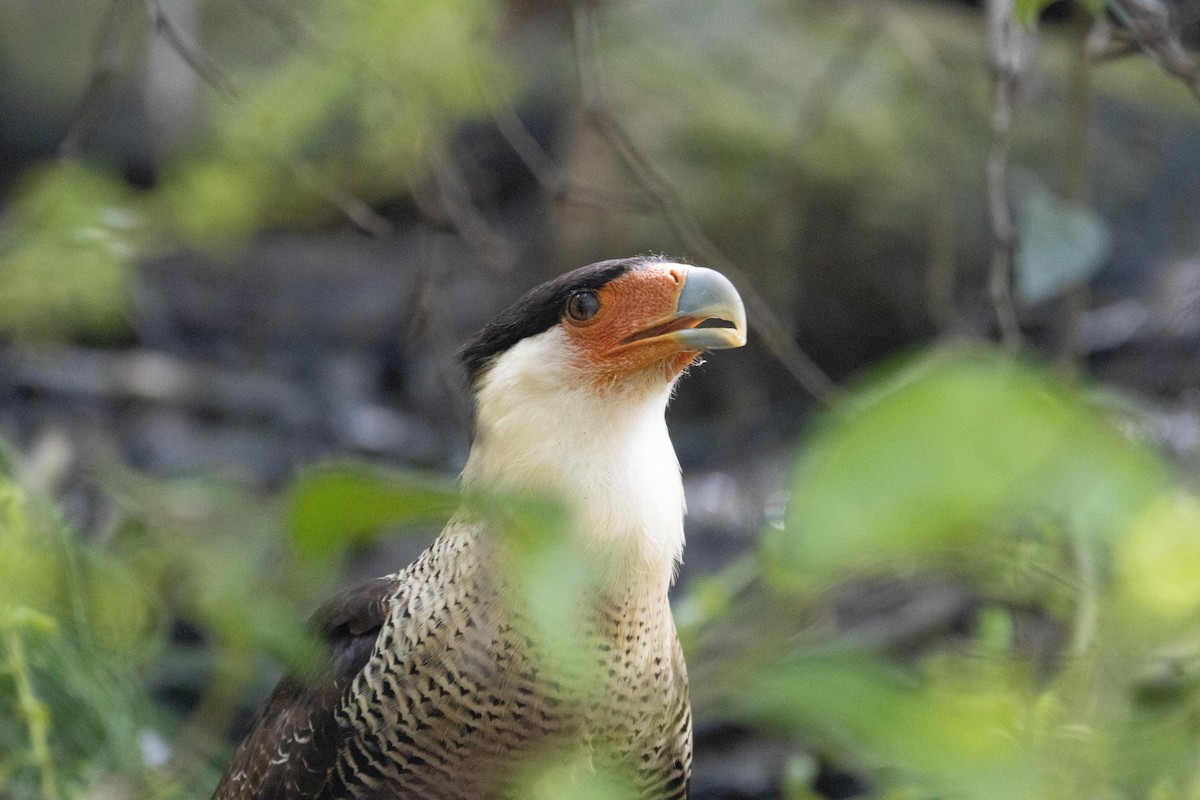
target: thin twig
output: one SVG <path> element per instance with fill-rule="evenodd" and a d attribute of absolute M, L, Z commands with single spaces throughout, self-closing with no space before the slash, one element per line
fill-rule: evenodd
<path fill-rule="evenodd" d="M 449 402 L 451 410 L 461 429 L 469 433 L 473 422 L 472 402 L 465 391 L 452 355 L 455 348 L 449 317 L 445 312 L 440 282 L 446 266 L 440 243 L 443 231 L 423 224 L 418 275 L 413 291 L 408 324 L 404 335 L 404 343 L 424 342 L 423 347 L 432 346 L 437 377 Z"/>
<path fill-rule="evenodd" d="M 541 146 L 516 113 L 510 108 L 497 106 L 489 102 L 489 112 L 499 132 L 551 200 L 604 209 L 618 209 L 631 212 L 643 212 L 656 211 L 658 207 L 644 192 L 632 193 L 601 189 L 575 184 L 566 177 L 561 169 Z"/>
<path fill-rule="evenodd" d="M 1008 195 L 1007 176 L 1011 126 L 1014 106 L 1032 51 L 1032 35 L 1015 20 L 1013 0 L 989 0 L 987 10 L 990 63 L 993 75 L 993 103 L 991 117 L 991 141 L 986 162 L 986 185 L 993 242 L 988 288 L 1004 346 L 1013 353 L 1020 347 L 1021 334 L 1012 288 L 1016 242 L 1016 232 L 1012 221 Z"/>
<path fill-rule="evenodd" d="M 300 16 L 291 5 L 280 0 L 244 0 L 245 4 L 252 12 L 261 17 L 277 28 L 292 47 L 296 47 L 301 43 L 311 38 L 311 31 L 307 29 Z"/>
<path fill-rule="evenodd" d="M 387 238 L 395 234 L 395 227 L 391 222 L 374 211 L 367 202 L 345 188 L 322 175 L 310 164 L 304 162 L 288 164 L 294 176 L 316 194 L 341 211 L 349 221 L 361 230 L 378 238 Z"/>
<path fill-rule="evenodd" d="M 951 96 L 949 71 L 925 29 L 911 20 L 908 15 L 897 13 L 890 4 L 881 4 L 879 8 L 891 37 L 922 80 L 927 91 L 926 104 L 935 123 L 931 126 L 929 156 L 926 167 L 936 179 L 932 181 L 928 233 L 929 258 L 926 267 L 926 305 L 930 316 L 942 334 L 961 333 L 966 326 L 955 305 L 957 218 L 955 199 L 955 161 L 945 156 L 951 149 L 951 122 L 948 118 L 955 106 Z"/>
<path fill-rule="evenodd" d="M 1072 7 L 1071 27 L 1075 37 L 1069 76 L 1065 171 L 1066 178 L 1065 197 L 1069 204 L 1081 208 L 1088 204 L 1088 176 L 1092 62 L 1089 57 L 1088 48 L 1091 26 L 1091 14 L 1078 5 Z M 1079 376 L 1082 364 L 1079 322 L 1088 302 L 1089 292 L 1086 280 L 1080 280 L 1067 287 L 1063 300 L 1062 332 L 1059 356 L 1061 365 L 1071 378 Z"/>
<path fill-rule="evenodd" d="M 1088 43 L 1088 56 L 1096 64 L 1118 60 L 1142 52 L 1142 48 L 1138 41 L 1129 30 L 1115 26 L 1107 18 L 1099 18 L 1093 28 Z M 1174 4 L 1170 10 L 1171 21 L 1177 30 L 1193 26 L 1200 21 L 1200 0 L 1189 0 Z"/>
<path fill-rule="evenodd" d="M 502 273 L 509 271 L 517 259 L 516 249 L 504 234 L 498 232 L 476 205 L 466 176 L 455 159 L 449 157 L 431 158 L 433 179 L 437 187 L 441 207 L 446 217 L 483 264 L 494 271 Z"/>
<path fill-rule="evenodd" d="M 793 212 L 782 216 L 783 227 L 778 234 L 781 241 L 789 241 L 802 249 L 807 240 L 805 234 L 811 216 L 810 209 L 817 203 L 811 190 L 811 184 L 801 172 L 800 160 L 795 156 L 824 135 L 844 91 L 865 61 L 870 46 L 882 31 L 882 7 L 874 2 L 848 5 L 839 40 L 817 74 L 806 85 L 802 101 L 798 104 L 796 121 L 791 134 L 791 145 L 780 150 L 770 171 L 775 177 L 781 202 L 791 207 Z M 799 275 L 793 291 L 803 292 L 803 276 Z M 795 256 L 798 263 L 806 263 L 803 251 L 798 249 Z"/>
<path fill-rule="evenodd" d="M 82 151 L 110 110 L 121 73 L 122 63 L 127 54 L 131 16 L 136 0 L 112 0 L 107 11 L 101 27 L 88 84 L 73 117 L 67 132 L 56 151 L 60 159 L 71 160 L 78 158 Z"/>
<path fill-rule="evenodd" d="M 60 795 L 49 740 L 49 712 L 44 702 L 37 696 L 31 675 L 32 670 L 25 654 L 20 617 L 23 611 L 28 615 L 33 613 L 23 609 L 5 609 L 5 619 L 0 619 L 0 632 L 2 632 L 4 648 L 7 652 L 8 669 L 16 689 L 18 709 L 25 724 L 30 743 L 30 760 L 38 770 L 40 781 L 40 792 L 42 800 L 58 800 Z"/>
<path fill-rule="evenodd" d="M 685 246 L 710 266 L 721 271 L 739 286 L 753 328 L 768 350 L 806 391 L 825 406 L 832 406 L 837 398 L 837 387 L 795 342 L 770 306 L 753 288 L 747 276 L 707 236 L 686 208 L 674 187 L 638 147 L 616 116 L 608 99 L 597 53 L 597 29 L 588 0 L 572 0 L 577 70 L 583 109 L 586 118 L 638 183 L 654 201 L 659 210 Z"/>
<path fill-rule="evenodd" d="M 431 154 L 428 158 L 425 173 L 420 179 L 409 178 L 409 194 L 425 229 L 436 232 L 457 234 L 476 256 L 483 266 L 494 273 L 502 274 L 510 269 L 517 259 L 514 247 L 502 233 L 496 231 L 475 205 L 465 176 L 449 156 L 435 156 Z"/>
<path fill-rule="evenodd" d="M 203 81 L 229 102 L 237 102 L 241 97 L 241 92 L 233 80 L 203 49 L 198 43 L 193 42 L 161 6 L 160 0 L 145 0 L 147 15 L 153 29 L 193 71 Z M 303 162 L 289 161 L 288 165 L 294 177 L 336 208 L 353 224 L 362 230 L 378 237 L 386 237 L 395 232 L 392 224 L 373 210 L 368 203 L 343 187 L 320 175 L 312 165 Z"/>
<path fill-rule="evenodd" d="M 196 43 L 191 41 L 187 35 L 163 9 L 159 0 L 145 0 L 147 16 L 154 32 L 163 37 L 170 47 L 202 80 L 228 99 L 238 99 L 239 92 L 235 84 L 213 59 Z"/>
<path fill-rule="evenodd" d="M 1109 6 L 1144 52 L 1166 72 L 1182 81 L 1195 96 L 1200 100 L 1200 62 L 1184 46 L 1172 26 L 1169 8 L 1158 0 L 1114 0 Z"/>

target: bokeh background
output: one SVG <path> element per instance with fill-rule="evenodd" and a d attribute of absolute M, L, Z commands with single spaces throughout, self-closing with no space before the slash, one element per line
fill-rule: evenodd
<path fill-rule="evenodd" d="M 697 705 L 696 798 L 1200 797 L 1200 504 L 1193 495 L 1200 444 L 1200 9 L 1195 0 L 959 1 L 923 0 L 4 0 L 0 19 L 0 798 L 205 798 L 254 707 L 306 649 L 303 618 L 337 586 L 402 567 L 438 532 L 469 446 L 471 405 L 454 350 L 522 291 L 565 270 L 605 258 L 657 252 L 722 270 L 740 287 L 752 320 L 751 346 L 710 356 L 685 379 L 668 415 L 689 495 L 688 546 L 675 597 Z M 562 788 L 550 774 L 529 796 L 613 796 L 604 785 Z"/>

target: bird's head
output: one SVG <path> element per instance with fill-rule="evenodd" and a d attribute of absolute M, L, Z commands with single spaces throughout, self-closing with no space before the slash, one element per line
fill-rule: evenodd
<path fill-rule="evenodd" d="M 580 388 L 599 393 L 627 389 L 668 387 L 703 351 L 740 347 L 746 343 L 746 318 L 741 298 L 729 280 L 712 270 L 649 257 L 604 261 L 565 274 L 530 291 L 476 335 L 460 352 L 473 386 L 478 390 L 498 368 L 516 350 L 538 350 L 541 369 L 535 371 L 560 382 L 560 388 Z"/>
<path fill-rule="evenodd" d="M 533 289 L 476 335 L 461 351 L 476 399 L 476 434 L 463 476 L 465 485 L 550 496 L 564 501 L 573 514 L 582 540 L 625 584 L 633 575 L 652 576 L 649 584 L 661 589 L 670 578 L 683 547 L 683 492 L 679 467 L 664 421 L 664 410 L 677 377 L 705 350 L 740 347 L 746 342 L 746 321 L 742 301 L 731 283 L 716 271 L 652 258 L 605 261 L 571 272 Z"/>

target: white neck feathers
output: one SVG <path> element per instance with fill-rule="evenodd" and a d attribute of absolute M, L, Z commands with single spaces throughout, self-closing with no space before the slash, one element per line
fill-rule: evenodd
<path fill-rule="evenodd" d="M 580 381 L 571 364 L 569 345 L 560 328 L 521 341 L 499 357 L 481 379 L 477 389 L 476 437 L 463 475 L 464 486 L 551 496 L 564 503 L 576 522 L 576 532 L 589 556 L 598 558 L 615 571 L 609 578 L 666 590 L 682 552 L 684 499 L 679 466 L 663 417 L 672 387 L 649 375 L 644 383 L 597 388 Z"/>

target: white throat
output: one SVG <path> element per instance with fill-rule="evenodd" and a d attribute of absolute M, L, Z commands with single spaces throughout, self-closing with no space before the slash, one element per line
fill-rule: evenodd
<path fill-rule="evenodd" d="M 666 588 L 682 553 L 684 498 L 679 465 L 663 417 L 673 387 L 651 377 L 640 385 L 611 386 L 602 391 L 580 383 L 571 366 L 567 339 L 559 327 L 521 341 L 498 358 L 481 379 L 478 388 L 475 440 L 463 475 L 464 486 L 547 495 L 564 502 L 576 523 L 576 533 L 590 554 L 617 570 L 620 581 Z"/>

